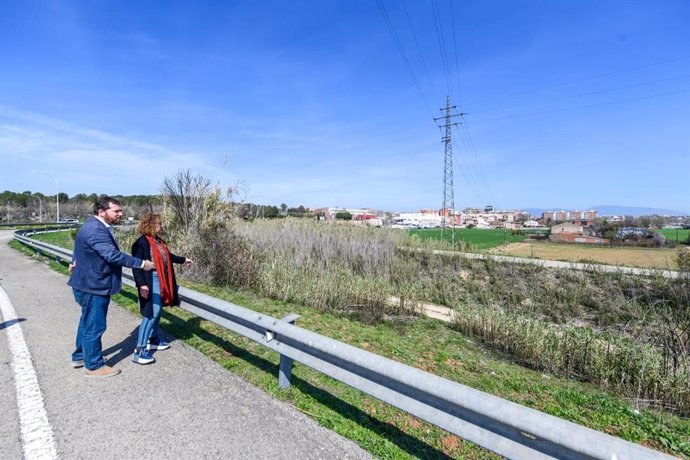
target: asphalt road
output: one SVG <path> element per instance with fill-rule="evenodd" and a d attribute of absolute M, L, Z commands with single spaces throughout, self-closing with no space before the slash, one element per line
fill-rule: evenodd
<path fill-rule="evenodd" d="M 74 301 L 66 277 L 6 246 L 13 232 L 0 230 L 0 286 L 11 302 L 19 321 L 8 323 L 4 317 L 0 322 L 0 410 L 3 415 L 0 420 L 0 457 L 4 459 L 20 459 L 26 454 L 27 442 L 35 433 L 22 427 L 26 416 L 20 415 L 24 390 L 17 390 L 16 357 L 11 347 L 10 331 L 20 330 L 30 354 L 57 456 L 64 458 L 153 458 L 157 457 L 188 458 L 370 458 L 369 454 L 350 441 L 320 426 L 303 414 L 254 387 L 181 342 L 174 341 L 171 349 L 156 353 L 157 363 L 143 367 L 131 362 L 139 321 L 138 317 L 112 303 L 108 315 L 108 328 L 103 341 L 109 365 L 122 369 L 121 375 L 102 380 L 84 378 L 83 369 L 71 369 L 70 360 L 80 309 Z M 31 408 L 30 415 L 39 412 L 37 408 Z"/>

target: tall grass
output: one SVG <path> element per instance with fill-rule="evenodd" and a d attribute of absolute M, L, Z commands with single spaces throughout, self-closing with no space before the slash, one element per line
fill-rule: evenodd
<path fill-rule="evenodd" d="M 182 246 L 187 248 L 199 263 L 191 275 L 201 281 L 253 290 L 275 299 L 300 303 L 322 309 L 350 313 L 367 322 L 375 321 L 388 314 L 414 314 L 418 305 L 409 288 L 403 289 L 401 301 L 394 303 L 390 302 L 391 296 L 401 295 L 390 280 L 396 276 L 399 260 L 396 253 L 399 235 L 387 229 L 362 228 L 338 223 L 317 225 L 313 222 L 296 219 L 283 219 L 257 222 L 236 221 L 229 225 L 217 225 L 189 234 L 175 236 Z"/>
<path fill-rule="evenodd" d="M 661 407 L 684 414 L 690 413 L 690 368 L 687 361 L 680 367 L 669 366 L 669 354 L 651 344 L 609 334 L 601 334 L 590 327 L 558 326 L 549 322 L 523 316 L 514 312 L 507 312 L 499 308 L 462 306 L 456 309 L 455 325 L 459 330 L 480 338 L 487 344 L 510 353 L 519 361 L 533 368 L 566 375 L 614 389 L 634 400 L 636 405 Z"/>

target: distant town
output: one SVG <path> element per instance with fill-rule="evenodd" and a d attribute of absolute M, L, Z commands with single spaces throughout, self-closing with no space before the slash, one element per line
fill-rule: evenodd
<path fill-rule="evenodd" d="M 338 207 L 320 208 L 312 210 L 317 219 L 328 220 L 346 219 L 365 223 L 376 226 L 389 225 L 395 228 L 408 229 L 436 228 L 444 226 L 485 229 L 502 228 L 512 229 L 521 228 L 543 228 L 558 223 L 569 223 L 585 227 L 593 226 L 598 217 L 604 217 L 609 222 L 624 222 L 631 217 L 625 215 L 599 216 L 596 210 L 571 210 L 545 211 L 539 217 L 522 210 L 496 210 L 492 205 L 481 208 L 466 208 L 462 210 L 434 209 L 427 208 L 412 212 L 397 212 L 381 211 L 370 208 L 342 208 Z M 677 226 L 681 228 L 690 223 L 690 216 L 648 216 L 649 224 L 660 226 Z"/>
<path fill-rule="evenodd" d="M 633 217 L 626 215 L 599 215 L 595 209 L 581 210 L 573 209 L 547 210 L 536 216 L 525 210 L 499 210 L 491 206 L 466 208 L 459 210 L 427 208 L 408 212 L 387 211 L 370 208 L 325 207 L 312 209 L 303 205 L 291 207 L 284 203 L 278 206 L 241 202 L 230 202 L 228 208 L 233 215 L 245 219 L 266 219 L 287 217 L 310 218 L 319 221 L 346 221 L 356 225 L 409 230 L 444 228 L 506 229 L 512 231 L 545 230 L 553 242 L 567 242 L 605 244 L 611 239 L 629 238 L 643 240 L 652 236 L 658 238 L 659 233 L 648 232 L 649 229 L 672 228 L 690 228 L 690 215 L 650 215 Z M 3 223 L 30 222 L 46 222 L 77 223 L 88 217 L 96 195 L 77 194 L 72 197 L 60 192 L 59 197 L 29 192 L 20 193 L 5 191 L 0 194 L 0 218 Z M 144 195 L 120 196 L 127 213 L 126 220 L 136 220 L 141 213 L 149 209 L 162 207 L 161 197 Z"/>
<path fill-rule="evenodd" d="M 666 243 L 664 235 L 652 230 L 663 228 L 690 229 L 690 216 L 662 216 L 656 215 L 635 217 L 622 215 L 606 216 L 598 216 L 596 210 L 569 210 L 545 211 L 539 216 L 533 216 L 528 212 L 521 210 L 496 210 L 491 205 L 483 208 L 466 208 L 460 211 L 425 209 L 414 212 L 392 212 L 378 211 L 367 208 L 361 209 L 333 207 L 313 209 L 316 219 L 328 221 L 337 220 L 349 220 L 356 224 L 380 227 L 387 226 L 396 229 L 416 230 L 421 229 L 448 228 L 505 229 L 512 232 L 545 230 L 544 237 L 558 243 L 597 244 L 609 244 L 613 240 L 638 246 L 660 247 Z"/>

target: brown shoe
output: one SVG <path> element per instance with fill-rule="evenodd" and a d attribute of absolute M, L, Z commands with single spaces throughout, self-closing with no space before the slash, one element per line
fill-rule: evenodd
<path fill-rule="evenodd" d="M 120 369 L 116 369 L 106 365 L 102 366 L 102 367 L 95 370 L 86 370 L 84 375 L 88 378 L 105 378 L 114 376 L 120 373 Z"/>

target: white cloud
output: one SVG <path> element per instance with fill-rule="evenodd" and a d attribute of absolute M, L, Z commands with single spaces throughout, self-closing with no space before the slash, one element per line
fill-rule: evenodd
<path fill-rule="evenodd" d="M 0 106 L 0 121 L 4 118 L 11 120 L 0 125 L 0 155 L 4 162 L 0 178 L 0 189 L 49 191 L 45 179 L 32 175 L 33 170 L 49 171 L 58 177 L 61 190 L 69 194 L 83 193 L 107 189 L 112 193 L 132 194 L 143 193 L 155 193 L 164 177 L 183 169 L 188 169 L 217 176 L 221 165 L 212 165 L 202 153 L 176 151 L 167 147 L 115 135 L 101 131 L 82 128 L 61 120 L 7 106 Z"/>

